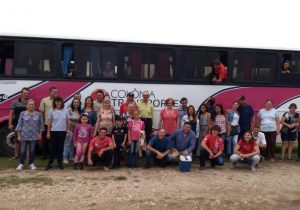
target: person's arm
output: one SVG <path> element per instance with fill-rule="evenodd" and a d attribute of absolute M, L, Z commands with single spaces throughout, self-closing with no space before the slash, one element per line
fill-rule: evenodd
<path fill-rule="evenodd" d="M 276 120 L 277 131 L 277 135 L 281 134 L 280 133 L 280 121 L 278 112 L 277 112 L 275 120 Z M 290 126 L 292 126 L 291 124 Z"/>
<path fill-rule="evenodd" d="M 73 142 L 75 148 L 77 144 L 78 133 L 77 135 L 78 131 L 78 124 L 77 124 L 74 129 L 73 134 Z"/>
<path fill-rule="evenodd" d="M 207 120 L 208 125 L 207 123 L 207 128 L 205 132 L 205 133 L 209 133 L 210 131 L 212 121 L 211 118 L 211 113 L 208 112 L 207 114 L 207 118 L 208 122 Z"/>
<path fill-rule="evenodd" d="M 114 133 L 112 136 L 113 146 L 115 148 L 116 148 L 115 137 Z"/>
<path fill-rule="evenodd" d="M 46 123 L 46 119 L 47 121 L 45 114 L 45 104 L 42 98 L 42 102 L 41 100 L 39 110 L 40 111 L 42 118 L 43 122 Z"/>
<path fill-rule="evenodd" d="M 93 145 L 91 144 L 90 143 L 89 148 L 87 156 L 88 160 L 88 165 L 93 165 L 93 162 L 91 156 L 92 158 Z"/>
<path fill-rule="evenodd" d="M 38 136 L 38 140 L 41 141 L 42 139 L 42 132 L 45 130 L 44 125 L 43 119 L 40 113 L 38 113 L 39 119 L 39 129 L 40 127 L 39 131 L 40 131 Z"/>
<path fill-rule="evenodd" d="M 177 130 L 179 127 L 179 114 L 178 110 L 174 110 L 177 112 L 177 116 L 176 120 Z"/>
<path fill-rule="evenodd" d="M 251 153 L 245 154 L 244 157 L 250 157 L 255 155 L 259 155 L 260 153 L 259 147 L 257 145 L 254 147 L 254 151 Z"/>
<path fill-rule="evenodd" d="M 8 125 L 8 129 L 12 130 L 13 128 L 13 124 L 12 124 L 14 116 L 14 110 L 12 109 L 10 109 L 9 114 Z"/>
<path fill-rule="evenodd" d="M 127 136 L 127 133 L 125 133 L 124 138 L 122 144 L 123 148 L 126 144 Z"/>
<path fill-rule="evenodd" d="M 162 128 L 162 120 L 163 122 L 162 118 L 163 112 L 162 114 L 163 110 L 161 110 L 159 119 L 158 124 L 158 129 Z"/>
<path fill-rule="evenodd" d="M 196 134 L 195 132 L 196 136 L 196 139 L 198 139 L 200 134 L 200 127 L 199 123 L 200 125 L 199 120 L 196 116 L 196 123 L 197 121 L 196 126 Z"/>
<path fill-rule="evenodd" d="M 113 142 L 111 141 L 108 146 L 109 147 L 104 148 L 101 150 L 100 151 L 99 156 L 102 156 L 102 154 L 106 151 L 113 150 L 114 149 Z M 101 155 L 100 154 L 101 152 Z"/>
<path fill-rule="evenodd" d="M 241 156 L 243 154 L 238 150 L 240 150 L 240 146 L 241 145 L 237 144 L 234 149 L 234 153 Z"/>
<path fill-rule="evenodd" d="M 218 153 L 214 155 L 214 158 L 216 158 L 223 154 L 223 151 L 219 150 L 221 151 L 218 151 Z"/>
<path fill-rule="evenodd" d="M 94 138 L 97 134 L 98 129 L 100 122 L 100 118 L 98 115 L 97 119 L 94 129 L 94 136 L 93 134 Z"/>
<path fill-rule="evenodd" d="M 146 148 L 148 150 L 154 153 L 158 156 L 162 155 L 160 152 L 155 149 L 149 144 L 148 144 Z"/>
<path fill-rule="evenodd" d="M 228 120 L 228 116 L 225 115 L 226 120 L 225 121 L 226 132 L 229 137 L 230 134 L 230 128 Z"/>
<path fill-rule="evenodd" d="M 190 145 L 188 149 L 186 150 L 187 154 L 191 154 L 193 151 L 195 147 L 196 143 L 196 137 L 194 134 L 189 138 L 191 138 L 190 141 Z"/>
<path fill-rule="evenodd" d="M 201 146 L 209 153 L 210 157 L 213 157 L 214 156 L 213 152 L 209 149 L 206 143 L 208 142 L 205 140 L 205 136 L 201 144 Z"/>

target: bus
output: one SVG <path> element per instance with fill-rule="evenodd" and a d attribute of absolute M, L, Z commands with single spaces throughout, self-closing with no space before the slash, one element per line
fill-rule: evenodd
<path fill-rule="evenodd" d="M 223 104 L 225 110 L 230 108 L 234 100 L 238 99 L 242 95 L 246 97 L 246 101 L 253 106 L 255 112 L 262 108 L 266 99 L 272 99 L 274 105 L 281 113 L 287 110 L 290 103 L 300 104 L 300 90 L 299 86 L 300 76 L 300 51 L 275 49 L 226 47 L 167 44 L 141 43 L 58 38 L 11 36 L 0 36 L 0 155 L 12 155 L 14 146 L 14 133 L 8 129 L 8 117 L 10 104 L 19 97 L 20 91 L 24 86 L 30 88 L 30 98 L 34 99 L 38 108 L 41 99 L 48 96 L 49 87 L 57 87 L 59 94 L 68 105 L 71 101 L 74 93 L 80 92 L 83 100 L 86 96 L 92 95 L 98 88 L 104 90 L 109 96 L 116 111 L 118 111 L 120 104 L 125 101 L 128 92 L 133 92 L 136 103 L 142 98 L 142 91 L 149 90 L 150 98 L 155 110 L 154 121 L 154 128 L 158 123 L 159 111 L 165 107 L 165 99 L 171 97 L 175 100 L 175 107 L 179 107 L 179 102 L 182 97 L 187 97 L 189 105 L 193 105 L 197 108 L 209 97 L 214 97 L 217 103 Z M 227 73 L 227 79 L 217 84 L 212 84 L 209 78 L 213 69 L 212 65 L 215 59 L 219 59 L 226 69 Z M 282 74 L 282 65 L 287 59 L 290 63 L 290 74 Z"/>

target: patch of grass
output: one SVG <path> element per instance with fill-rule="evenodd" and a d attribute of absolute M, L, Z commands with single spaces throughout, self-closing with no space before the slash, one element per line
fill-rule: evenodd
<path fill-rule="evenodd" d="M 13 187 L 18 186 L 22 184 L 26 184 L 43 185 L 52 185 L 53 183 L 53 179 L 49 177 L 43 176 L 39 176 L 25 177 L 21 177 L 14 175 L 10 175 L 12 176 L 0 177 L 0 187 Z"/>
<path fill-rule="evenodd" d="M 18 166 L 19 162 L 19 159 L 15 160 L 11 160 L 11 158 L 9 157 L 0 157 L 0 170 L 9 169 L 14 169 Z M 41 160 L 41 157 L 37 156 L 39 157 L 35 157 L 35 161 L 34 162 L 37 167 L 41 167 L 42 168 L 46 167 L 46 166 L 48 162 L 48 160 Z M 28 160 L 29 159 L 25 160 L 28 161 Z"/>
<path fill-rule="evenodd" d="M 126 176 L 118 175 L 120 176 L 116 176 L 114 179 L 114 181 L 120 181 L 127 180 L 127 177 Z"/>

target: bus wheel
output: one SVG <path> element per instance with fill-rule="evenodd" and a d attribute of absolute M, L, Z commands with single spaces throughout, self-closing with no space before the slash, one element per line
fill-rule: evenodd
<path fill-rule="evenodd" d="M 0 154 L 3 156 L 13 156 L 14 154 L 15 139 L 16 140 L 15 132 L 11 131 L 7 126 L 2 126 L 0 129 Z"/>

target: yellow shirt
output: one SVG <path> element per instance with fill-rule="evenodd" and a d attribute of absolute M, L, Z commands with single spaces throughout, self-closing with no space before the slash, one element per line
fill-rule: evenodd
<path fill-rule="evenodd" d="M 143 118 L 149 118 L 153 119 L 154 109 L 154 108 L 151 102 L 149 101 L 146 103 L 145 103 L 142 101 L 141 100 L 138 104 L 138 108 L 140 113 L 140 117 Z"/>
<path fill-rule="evenodd" d="M 45 114 L 43 117 L 44 117 L 44 124 L 47 125 L 48 125 L 48 114 L 51 108 L 52 110 L 53 106 L 53 100 L 52 98 L 51 100 L 49 95 L 48 97 L 44 98 L 41 100 L 39 110 L 46 113 Z"/>

